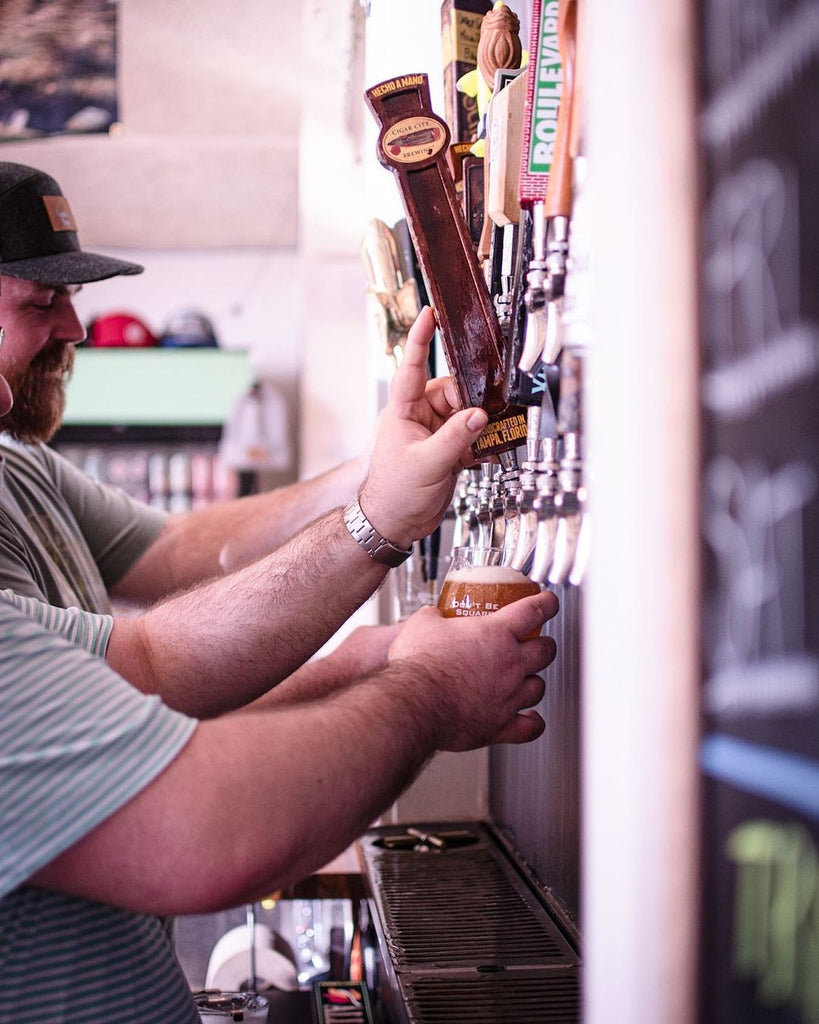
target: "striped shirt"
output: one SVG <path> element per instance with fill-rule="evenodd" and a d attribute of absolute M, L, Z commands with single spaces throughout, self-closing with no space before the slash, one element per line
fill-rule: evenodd
<path fill-rule="evenodd" d="M 167 708 L 158 697 L 142 695 L 95 657 L 49 632 L 0 597 L 0 927 L 0 1024 L 30 1017 L 42 1024 L 86 1024 L 90 1022 L 198 1024 L 199 1017 L 161 919 L 25 885 L 26 879 L 135 796 L 169 764 L 189 740 L 197 722 Z M 78 629 L 89 651 L 99 646 L 106 617 L 99 617 L 100 630 L 82 628 L 93 620 L 67 611 L 56 625 L 68 636 Z M 152 836 L 145 836 L 145 856 L 149 858 Z"/>
<path fill-rule="evenodd" d="M 14 605 L 28 617 L 38 622 L 49 631 L 63 637 L 71 643 L 99 657 L 104 657 L 113 627 L 113 616 L 106 614 L 96 614 L 80 610 L 76 607 L 58 608 L 36 599 L 21 596 L 10 590 L 0 590 L 0 599 Z"/>

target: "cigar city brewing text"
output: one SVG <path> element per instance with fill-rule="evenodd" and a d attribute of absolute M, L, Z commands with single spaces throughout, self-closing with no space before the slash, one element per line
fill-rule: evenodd
<path fill-rule="evenodd" d="M 396 78 L 383 83 L 370 90 L 370 95 L 374 98 L 379 98 L 390 93 L 420 85 L 425 85 L 426 81 L 426 75 L 409 75 Z"/>
<path fill-rule="evenodd" d="M 541 28 L 541 35 L 538 49 L 535 87 L 533 101 L 532 132 L 530 142 L 529 171 L 534 174 L 550 172 L 553 157 L 558 109 L 562 92 L 562 69 L 558 43 L 557 28 L 558 0 L 549 0 L 544 6 Z"/>

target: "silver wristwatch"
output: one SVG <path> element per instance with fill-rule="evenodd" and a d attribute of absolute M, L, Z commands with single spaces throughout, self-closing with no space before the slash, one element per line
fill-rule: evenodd
<path fill-rule="evenodd" d="M 357 544 L 376 562 L 391 567 L 396 567 L 403 563 L 412 552 L 412 545 L 407 549 L 402 549 L 385 538 L 376 530 L 364 514 L 357 498 L 345 507 L 343 516 L 346 527 Z"/>

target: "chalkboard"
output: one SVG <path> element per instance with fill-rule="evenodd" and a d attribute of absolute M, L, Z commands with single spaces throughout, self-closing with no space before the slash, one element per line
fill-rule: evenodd
<path fill-rule="evenodd" d="M 724 1024 L 819 1021 L 819 3 L 810 0 L 702 0 L 699 128 L 703 167 L 701 234 L 701 354 L 702 450 L 701 521 L 703 537 L 702 683 L 703 871 L 700 1020 Z"/>

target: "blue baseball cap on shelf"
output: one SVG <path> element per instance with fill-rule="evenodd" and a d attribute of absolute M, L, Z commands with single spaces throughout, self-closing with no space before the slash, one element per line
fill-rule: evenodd
<path fill-rule="evenodd" d="M 217 347 L 218 343 L 213 326 L 209 318 L 197 310 L 183 309 L 170 315 L 159 338 L 160 347 L 173 348 Z"/>

